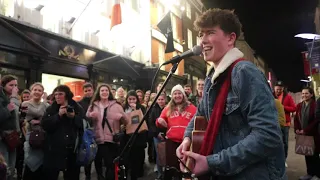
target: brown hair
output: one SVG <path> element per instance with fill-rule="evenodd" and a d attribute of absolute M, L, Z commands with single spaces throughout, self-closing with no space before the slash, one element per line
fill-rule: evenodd
<path fill-rule="evenodd" d="M 27 89 L 26 89 L 22 91 L 20 95 L 20 101 L 23 102 L 23 95 L 25 94 L 29 94 L 30 96 L 31 92 Z"/>
<path fill-rule="evenodd" d="M 185 86 L 184 84 L 184 88 L 191 88 L 191 85 L 190 84 L 186 84 Z"/>
<path fill-rule="evenodd" d="M 1 80 L 1 86 L 4 87 L 5 87 L 5 85 L 11 81 L 16 80 L 17 80 L 17 77 L 12 75 L 6 75 L 2 77 Z"/>
<path fill-rule="evenodd" d="M 214 8 L 215 9 L 210 9 L 206 11 L 196 19 L 194 23 L 195 29 L 196 31 L 200 31 L 203 28 L 212 28 L 216 26 L 219 26 L 224 32 L 228 34 L 235 33 L 237 39 L 240 35 L 241 29 L 242 26 L 238 18 L 233 12 L 234 11 L 224 9 Z"/>
<path fill-rule="evenodd" d="M 82 89 L 89 88 L 91 87 L 93 90 L 93 86 L 92 83 L 88 82 L 87 81 L 84 85 L 83 83 Z"/>
<path fill-rule="evenodd" d="M 140 93 L 138 92 L 142 93 L 143 98 L 144 96 L 144 92 L 140 89 L 136 90 L 136 93 Z"/>
<path fill-rule="evenodd" d="M 21 95 L 26 94 L 31 94 L 31 92 L 27 89 L 26 89 L 22 91 L 21 94 Z"/>
<path fill-rule="evenodd" d="M 99 101 L 101 100 L 100 95 L 100 89 L 103 87 L 107 87 L 108 91 L 109 91 L 109 95 L 108 100 L 115 100 L 115 98 L 114 98 L 112 93 L 111 90 L 112 89 L 110 85 L 106 84 L 103 84 L 99 85 L 94 94 L 92 99 L 90 103 L 91 107 L 90 110 L 93 110 L 93 105 L 95 101 Z"/>
<path fill-rule="evenodd" d="M 172 112 L 173 112 L 177 105 L 174 101 L 173 98 L 172 98 L 167 105 L 168 109 L 167 114 L 168 118 Z M 179 111 L 180 113 L 184 111 L 188 105 L 189 104 L 185 96 L 183 96 L 183 99 L 181 104 L 182 105 L 180 110 L 179 108 Z"/>

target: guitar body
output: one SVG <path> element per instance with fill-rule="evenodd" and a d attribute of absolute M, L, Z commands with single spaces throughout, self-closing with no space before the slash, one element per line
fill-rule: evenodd
<path fill-rule="evenodd" d="M 204 136 L 208 125 L 208 122 L 205 117 L 201 116 L 196 116 L 194 122 L 194 129 L 192 132 L 192 140 L 190 150 L 191 151 L 195 153 L 200 153 L 200 149 L 203 141 L 204 140 Z M 189 158 L 187 161 L 187 167 L 192 170 L 194 165 L 193 159 Z M 200 180 L 207 180 L 211 178 L 209 177 L 204 175 L 197 178 Z"/>
<path fill-rule="evenodd" d="M 195 120 L 194 121 L 194 130 L 192 132 L 192 139 L 191 148 L 190 148 L 192 152 L 199 153 L 206 130 L 208 123 L 204 116 L 196 116 Z"/>

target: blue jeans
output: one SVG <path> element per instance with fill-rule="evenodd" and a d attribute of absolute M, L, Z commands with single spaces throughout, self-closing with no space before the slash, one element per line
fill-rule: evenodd
<path fill-rule="evenodd" d="M 158 155 L 158 151 L 157 147 L 158 143 L 163 142 L 163 141 L 156 137 L 153 138 L 154 142 L 154 146 L 156 153 L 156 155 L 155 155 L 157 167 L 158 177 L 162 175 L 163 175 L 162 166 L 159 165 Z"/>
<path fill-rule="evenodd" d="M 7 164 L 7 174 L 8 180 L 12 179 L 15 171 L 16 155 L 16 151 L 14 150 L 13 152 L 9 152 L 7 145 L 2 141 L 0 139 L 0 151 L 4 158 Z"/>
<path fill-rule="evenodd" d="M 285 158 L 287 158 L 288 154 L 288 144 L 289 132 L 289 128 L 291 127 L 287 126 L 283 126 L 282 128 L 281 126 L 282 136 L 283 142 L 285 154 Z"/>

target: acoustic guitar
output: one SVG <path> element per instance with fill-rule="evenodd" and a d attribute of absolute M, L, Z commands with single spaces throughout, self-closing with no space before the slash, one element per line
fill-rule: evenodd
<path fill-rule="evenodd" d="M 192 140 L 190 148 L 190 151 L 195 153 L 199 153 L 200 151 L 201 146 L 203 142 L 204 137 L 208 124 L 208 122 L 204 116 L 196 116 L 194 122 L 194 129 L 192 132 Z M 190 157 L 187 161 L 187 166 L 191 171 L 194 167 L 194 160 L 191 158 Z M 200 180 L 207 180 L 211 178 L 207 176 L 206 176 L 201 176 L 197 178 Z"/>

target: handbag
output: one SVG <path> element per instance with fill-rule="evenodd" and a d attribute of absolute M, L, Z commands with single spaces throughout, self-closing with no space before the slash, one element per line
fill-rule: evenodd
<path fill-rule="evenodd" d="M 106 123 L 108 127 L 113 136 L 113 141 L 117 143 L 121 141 L 124 136 L 124 132 L 114 133 L 113 132 L 111 127 L 106 117 L 107 113 L 107 108 L 105 108 L 104 111 L 102 125 L 103 130 Z"/>
<path fill-rule="evenodd" d="M 3 135 L 3 139 L 4 143 L 8 146 L 8 150 L 11 152 L 12 152 L 21 144 L 20 137 L 19 133 L 15 130 L 14 130 L 10 132 L 4 132 Z"/>
<path fill-rule="evenodd" d="M 139 125 L 139 124 L 143 119 L 143 114 L 141 110 L 142 109 L 138 109 L 128 113 L 129 118 L 130 120 L 127 125 L 126 128 L 126 132 L 127 134 L 131 134 L 135 132 L 135 131 Z M 146 131 L 148 131 L 148 127 L 146 123 L 146 121 L 144 121 L 138 132 L 140 133 Z"/>
<path fill-rule="evenodd" d="M 44 142 L 45 138 L 45 132 L 42 130 L 33 130 L 30 132 L 29 143 L 30 147 L 35 149 L 39 149 L 43 147 Z"/>
<path fill-rule="evenodd" d="M 313 136 L 299 135 L 297 133 L 296 137 L 296 141 L 295 150 L 296 154 L 298 154 L 308 156 L 313 156 L 314 154 L 315 147 L 314 138 Z"/>

